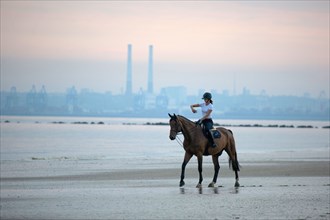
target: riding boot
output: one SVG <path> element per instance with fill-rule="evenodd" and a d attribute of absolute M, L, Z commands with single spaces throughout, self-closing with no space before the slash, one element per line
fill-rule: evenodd
<path fill-rule="evenodd" d="M 208 139 L 213 149 L 214 148 L 217 146 L 214 141 L 212 134 L 212 133 L 209 129 L 208 134 Z"/>

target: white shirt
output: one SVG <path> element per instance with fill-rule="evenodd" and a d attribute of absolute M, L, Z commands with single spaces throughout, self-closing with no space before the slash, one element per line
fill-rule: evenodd
<path fill-rule="evenodd" d="M 205 102 L 203 103 L 200 104 L 200 105 L 203 116 L 205 116 L 207 114 L 208 110 L 213 110 L 213 104 L 209 103 L 207 106 Z M 211 119 L 211 117 L 212 119 L 211 114 L 206 118 Z"/>

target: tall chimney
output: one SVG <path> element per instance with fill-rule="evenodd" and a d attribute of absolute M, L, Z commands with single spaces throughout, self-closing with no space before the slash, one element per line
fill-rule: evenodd
<path fill-rule="evenodd" d="M 128 49 L 127 66 L 127 73 L 126 90 L 126 95 L 132 95 L 132 53 L 131 55 L 132 49 L 132 45 L 130 44 L 128 44 Z"/>
<path fill-rule="evenodd" d="M 147 90 L 149 94 L 152 94 L 153 92 L 153 47 L 151 44 L 149 47 L 149 57 L 148 74 L 148 90 Z"/>

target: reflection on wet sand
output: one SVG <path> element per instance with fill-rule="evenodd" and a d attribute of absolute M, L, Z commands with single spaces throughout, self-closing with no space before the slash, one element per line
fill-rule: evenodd
<path fill-rule="evenodd" d="M 203 187 L 200 187 L 196 188 L 196 189 L 199 195 L 200 194 L 219 194 L 219 187 L 209 187 L 204 189 Z M 188 192 L 188 190 L 191 194 L 193 192 L 189 190 L 183 187 L 180 187 L 180 194 L 187 194 Z M 230 193 L 237 194 L 239 191 L 239 187 L 235 187 L 233 192 Z"/>
<path fill-rule="evenodd" d="M 239 192 L 239 187 L 234 187 L 232 193 L 233 194 L 238 194 Z"/>

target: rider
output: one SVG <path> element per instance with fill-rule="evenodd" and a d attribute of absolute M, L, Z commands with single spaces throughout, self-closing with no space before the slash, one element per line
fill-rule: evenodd
<path fill-rule="evenodd" d="M 213 127 L 213 122 L 211 114 L 213 109 L 213 104 L 212 97 L 211 93 L 207 92 L 205 92 L 202 99 L 204 100 L 204 103 L 198 104 L 194 104 L 190 105 L 190 107 L 193 113 L 195 113 L 198 111 L 193 108 L 196 107 L 201 107 L 202 114 L 203 116 L 195 123 L 198 124 L 203 124 L 204 126 L 204 130 L 208 139 L 211 144 L 211 145 L 213 148 L 217 146 L 216 145 L 214 142 L 210 129 L 214 128 Z"/>

